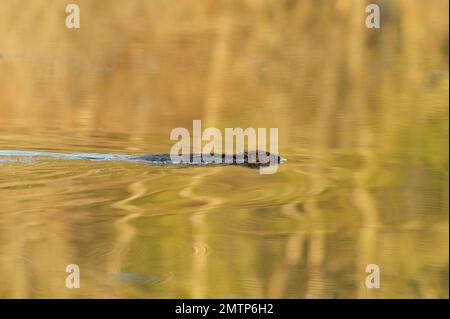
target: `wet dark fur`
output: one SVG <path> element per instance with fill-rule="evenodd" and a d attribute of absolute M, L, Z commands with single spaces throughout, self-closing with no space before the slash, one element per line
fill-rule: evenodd
<path fill-rule="evenodd" d="M 281 161 L 281 157 L 275 154 L 271 154 L 270 152 L 266 152 L 267 158 L 260 158 L 258 152 L 259 151 L 247 152 L 247 151 L 243 153 L 243 161 L 241 162 L 239 161 L 239 157 L 237 154 L 233 154 L 231 163 L 225 163 L 226 154 L 220 154 L 222 161 L 218 163 L 212 162 L 207 162 L 202 158 L 200 154 L 196 154 L 190 153 L 188 162 L 183 160 L 181 164 L 198 164 L 237 165 L 246 166 L 252 168 L 256 168 L 264 166 L 269 166 L 273 163 L 279 164 Z M 174 164 L 171 159 L 169 154 L 149 154 L 142 156 L 134 158 L 134 159 L 153 163 L 168 164 Z M 215 156 L 211 152 L 210 156 Z M 195 155 L 199 155 L 195 158 L 194 157 Z M 200 161 L 197 160 L 198 157 Z"/>

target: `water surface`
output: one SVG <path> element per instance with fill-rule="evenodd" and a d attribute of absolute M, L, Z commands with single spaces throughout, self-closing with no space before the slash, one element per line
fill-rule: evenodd
<path fill-rule="evenodd" d="M 64 2 L 45 0 L 40 1 L 7 1 L 0 3 L 0 149 L 29 152 L 119 154 L 168 153 L 173 142 L 168 137 L 174 127 L 191 128 L 193 119 L 200 119 L 205 127 L 279 127 L 279 154 L 288 158 L 274 175 L 259 175 L 258 171 L 240 167 L 160 167 L 137 162 L 43 157 L 20 161 L 0 153 L 0 297 L 227 298 L 395 298 L 448 298 L 448 1 L 385 1 L 382 29 L 365 29 L 363 2 L 329 1 L 126 1 L 79 1 L 82 17 L 81 30 L 69 30 L 64 27 Z M 65 266 L 74 263 L 81 267 L 81 289 L 65 288 Z M 367 264 L 379 264 L 381 271 L 381 289 L 367 289 L 364 284 Z"/>

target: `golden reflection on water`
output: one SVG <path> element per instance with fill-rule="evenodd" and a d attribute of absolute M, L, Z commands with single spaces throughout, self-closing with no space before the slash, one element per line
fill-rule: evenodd
<path fill-rule="evenodd" d="M 57 160 L 8 161 L 0 157 L 0 297 L 298 297 L 384 298 L 403 297 L 448 297 L 448 1 L 387 1 L 382 4 L 382 29 L 365 29 L 365 1 L 214 1 L 210 0 L 182 1 L 81 1 L 81 30 L 65 29 L 65 1 L 15 1 L 0 3 L 0 149 L 119 153 L 169 152 L 169 132 L 176 127 L 192 127 L 192 119 L 201 119 L 204 127 L 279 127 L 280 154 L 288 158 L 275 175 L 260 175 L 253 170 L 236 167 L 163 168 L 134 163 Z M 381 289 L 365 289 L 365 265 L 374 263 L 381 267 Z M 81 289 L 65 289 L 65 267 L 72 262 L 81 267 Z"/>

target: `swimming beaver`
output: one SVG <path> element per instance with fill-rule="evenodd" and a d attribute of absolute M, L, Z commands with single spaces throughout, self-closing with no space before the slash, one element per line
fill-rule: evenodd
<path fill-rule="evenodd" d="M 189 154 L 184 158 L 180 155 L 180 161 L 173 161 L 170 154 L 149 154 L 141 156 L 136 156 L 124 154 L 110 154 L 88 153 L 64 153 L 37 151 L 0 150 L 0 161 L 2 156 L 11 157 L 27 158 L 42 157 L 47 157 L 63 159 L 105 160 L 128 161 L 142 161 L 150 164 L 161 165 L 183 164 L 188 165 L 205 165 L 209 164 L 222 165 L 239 165 L 254 168 L 274 166 L 286 160 L 285 158 L 269 152 L 265 152 L 253 151 L 230 155 L 222 154 Z M 259 153 L 266 154 L 260 158 Z"/>
<path fill-rule="evenodd" d="M 206 164 L 214 164 L 237 165 L 248 166 L 246 167 L 255 168 L 264 167 L 280 163 L 286 161 L 286 159 L 280 156 L 266 152 L 264 157 L 260 158 L 259 154 L 265 152 L 254 151 L 246 151 L 243 153 L 230 155 L 224 154 L 196 154 L 192 153 L 184 157 L 179 154 L 181 164 Z M 146 155 L 132 158 L 135 160 L 148 162 L 158 164 L 176 164 L 171 158 L 170 154 L 148 154 Z"/>

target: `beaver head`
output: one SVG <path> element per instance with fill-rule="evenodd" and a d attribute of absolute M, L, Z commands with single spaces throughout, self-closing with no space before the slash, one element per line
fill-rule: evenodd
<path fill-rule="evenodd" d="M 269 166 L 282 163 L 282 162 L 286 161 L 286 159 L 278 155 L 273 153 L 257 150 L 255 151 L 248 151 L 244 152 L 244 162 L 243 164 L 247 165 L 250 167 L 255 167 L 255 168 L 263 166 Z"/>

